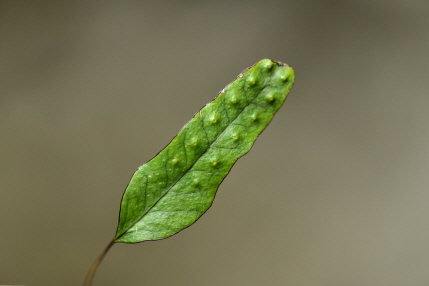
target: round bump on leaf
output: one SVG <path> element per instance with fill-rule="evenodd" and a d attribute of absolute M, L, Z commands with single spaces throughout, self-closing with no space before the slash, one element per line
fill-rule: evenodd
<path fill-rule="evenodd" d="M 267 94 L 266 99 L 269 103 L 273 103 L 275 101 L 275 97 L 271 94 Z"/>
<path fill-rule="evenodd" d="M 273 63 L 270 61 L 268 61 L 264 63 L 263 67 L 267 70 L 271 70 L 273 66 Z"/>
<path fill-rule="evenodd" d="M 212 161 L 212 165 L 215 167 L 219 166 L 220 164 L 219 160 L 215 159 Z"/>
<path fill-rule="evenodd" d="M 193 180 L 192 184 L 197 187 L 201 185 L 199 184 L 201 184 L 200 179 L 197 178 L 193 179 Z"/>
<path fill-rule="evenodd" d="M 288 74 L 287 73 L 283 73 L 280 77 L 281 80 L 285 82 L 289 79 Z"/>
<path fill-rule="evenodd" d="M 240 137 L 237 133 L 234 133 L 232 136 L 233 141 L 238 141 Z"/>
<path fill-rule="evenodd" d="M 259 120 L 259 118 L 257 114 L 255 113 L 251 115 L 252 122 L 255 123 Z"/>
<path fill-rule="evenodd" d="M 192 137 L 186 145 L 189 146 L 193 146 L 193 147 L 197 146 L 198 142 L 198 139 L 194 137 Z"/>
<path fill-rule="evenodd" d="M 210 118 L 210 120 L 212 124 L 216 124 L 218 121 L 218 117 L 215 115 L 217 114 L 213 114 Z"/>
<path fill-rule="evenodd" d="M 257 80 L 255 76 L 251 75 L 247 78 L 247 80 L 248 84 L 252 86 L 256 84 Z"/>

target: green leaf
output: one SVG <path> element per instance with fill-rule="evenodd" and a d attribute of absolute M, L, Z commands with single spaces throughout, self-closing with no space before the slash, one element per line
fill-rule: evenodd
<path fill-rule="evenodd" d="M 212 101 L 205 106 L 186 124 L 175 138 L 154 158 L 137 169 L 126 189 L 122 198 L 119 223 L 114 242 L 133 243 L 166 238 L 193 224 L 211 205 L 218 187 L 238 159 L 249 151 L 259 134 L 264 130 L 283 103 L 294 82 L 294 70 L 285 64 L 266 59 L 245 70 Z"/>

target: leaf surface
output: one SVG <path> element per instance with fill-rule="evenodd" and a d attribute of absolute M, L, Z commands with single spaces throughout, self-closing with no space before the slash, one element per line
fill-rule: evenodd
<path fill-rule="evenodd" d="M 114 242 L 133 243 L 166 238 L 193 224 L 211 205 L 220 184 L 238 159 L 249 151 L 259 134 L 264 130 L 283 103 L 294 82 L 294 70 L 285 64 L 266 59 L 245 70 L 212 101 L 202 108 L 181 130 L 168 145 L 151 160 L 137 169 L 125 191 L 122 200 L 118 226 Z"/>

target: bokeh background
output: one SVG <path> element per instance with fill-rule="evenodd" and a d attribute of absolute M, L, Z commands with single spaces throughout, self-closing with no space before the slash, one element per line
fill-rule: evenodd
<path fill-rule="evenodd" d="M 193 226 L 166 240 L 129 245 L 117 244 L 108 253 L 95 278 L 94 285 L 289 285 L 364 286 L 429 285 L 429 279 L 429 121 L 429 3 L 425 1 L 187 1 L 0 1 L 0 278 L 0 284 L 80 286 L 90 265 L 115 233 L 121 196 L 133 172 L 162 149 L 191 117 L 244 69 L 263 58 L 286 62 L 296 70 L 296 83 L 287 101 L 248 155 L 239 160 L 221 186 L 211 209 Z"/>

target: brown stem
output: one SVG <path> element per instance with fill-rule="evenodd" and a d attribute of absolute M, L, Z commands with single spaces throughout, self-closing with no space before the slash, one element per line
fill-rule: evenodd
<path fill-rule="evenodd" d="M 99 265 L 109 250 L 113 245 L 115 242 L 112 240 L 105 248 L 100 255 L 99 255 L 90 268 L 86 276 L 83 286 L 91 286 L 96 271 Z"/>

